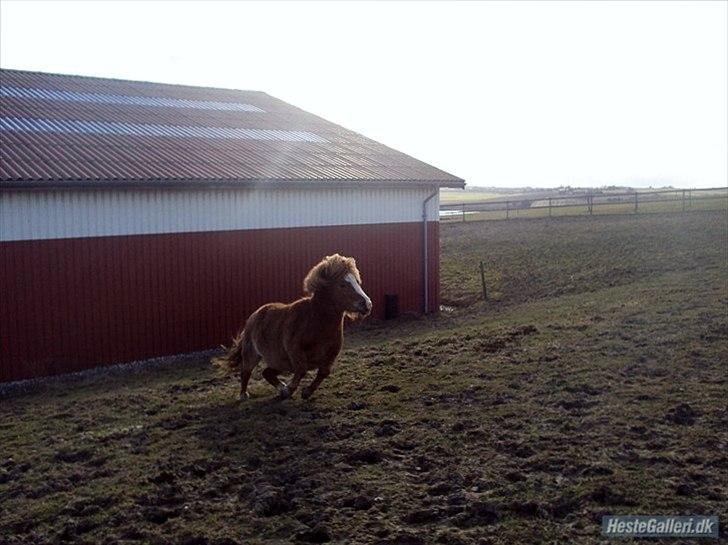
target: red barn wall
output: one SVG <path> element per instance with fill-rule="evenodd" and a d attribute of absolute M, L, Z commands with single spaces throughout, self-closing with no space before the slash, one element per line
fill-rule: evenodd
<path fill-rule="evenodd" d="M 0 382 L 76 371 L 100 365 L 207 349 L 228 341 L 252 311 L 268 301 L 290 301 L 301 295 L 302 279 L 309 268 L 325 255 L 336 252 L 356 257 L 363 276 L 363 286 L 374 302 L 373 319 L 383 319 L 385 293 L 398 293 L 401 312 L 422 312 L 422 222 L 413 222 L 133 235 L 5 241 L 0 243 L 0 284 L 3 293 L 0 308 Z M 430 310 L 439 308 L 439 237 L 437 220 L 428 222 Z"/>

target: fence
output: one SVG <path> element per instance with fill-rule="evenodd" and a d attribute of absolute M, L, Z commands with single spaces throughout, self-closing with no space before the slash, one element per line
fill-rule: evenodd
<path fill-rule="evenodd" d="M 621 214 L 630 213 L 686 212 L 696 210 L 713 210 L 728 209 L 728 187 L 700 189 L 675 189 L 651 191 L 638 191 L 617 193 L 601 192 L 578 194 L 523 196 L 516 199 L 504 200 L 491 200 L 475 202 L 445 203 L 440 205 L 440 220 L 444 222 L 549 217 L 571 215 Z"/>

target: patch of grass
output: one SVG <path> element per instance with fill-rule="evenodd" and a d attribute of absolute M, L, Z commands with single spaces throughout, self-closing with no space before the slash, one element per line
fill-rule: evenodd
<path fill-rule="evenodd" d="M 442 300 L 444 304 L 463 307 L 480 301 L 482 294 L 479 261 L 485 261 L 486 285 L 491 294 L 486 306 L 491 306 L 503 301 L 509 304 L 545 297 L 553 297 L 567 293 L 581 293 L 625 283 L 671 271 L 694 271 L 697 276 L 704 267 L 712 269 L 722 267 L 728 257 L 726 245 L 726 216 L 719 212 L 703 212 L 694 214 L 668 215 L 577 217 L 525 221 L 479 222 L 442 226 L 441 254 Z"/>
<path fill-rule="evenodd" d="M 711 514 L 726 520 L 728 417 L 726 409 L 728 345 L 726 215 L 708 212 L 681 216 L 574 218 L 453 225 L 442 227 L 443 298 L 457 309 L 427 318 L 376 325 L 350 332 L 337 367 L 311 401 L 276 402 L 271 388 L 256 380 L 248 403 L 236 403 L 237 378 L 217 376 L 205 360 L 190 360 L 172 368 L 129 377 L 97 377 L 71 386 L 51 385 L 42 392 L 3 400 L 0 409 L 0 543 L 147 543 L 268 544 L 321 542 L 358 543 L 598 543 L 602 513 Z M 497 300 L 480 302 L 477 262 L 486 258 L 489 283 Z"/>

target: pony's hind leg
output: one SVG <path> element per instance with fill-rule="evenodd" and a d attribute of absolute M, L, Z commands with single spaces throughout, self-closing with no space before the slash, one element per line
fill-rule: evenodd
<path fill-rule="evenodd" d="M 247 389 L 250 378 L 254 369 L 260 361 L 261 357 L 255 349 L 251 340 L 248 335 L 245 335 L 242 352 L 241 373 L 241 380 L 240 399 L 243 400 L 249 398 L 249 394 Z"/>
<path fill-rule="evenodd" d="M 265 380 L 270 383 L 273 387 L 277 389 L 279 397 L 282 399 L 287 399 L 290 395 L 289 389 L 287 384 L 277 376 L 281 373 L 277 370 L 270 367 L 268 367 L 263 370 L 262 375 Z"/>
<path fill-rule="evenodd" d="M 302 379 L 305 375 L 305 371 L 303 372 L 298 371 L 294 373 L 293 379 L 288 385 L 278 378 L 280 371 L 268 367 L 262 371 L 263 377 L 273 386 L 278 390 L 278 397 L 282 400 L 292 397 L 299 385 Z"/>

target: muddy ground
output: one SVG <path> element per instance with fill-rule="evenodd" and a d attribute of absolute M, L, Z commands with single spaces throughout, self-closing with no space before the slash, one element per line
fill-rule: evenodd
<path fill-rule="evenodd" d="M 37 392 L 0 400 L 0 543 L 126 543 L 226 545 L 296 543 L 431 544 L 598 543 L 602 514 L 718 514 L 724 535 L 728 524 L 728 319 L 727 223 L 723 212 L 680 215 L 488 222 L 442 226 L 443 301 L 456 309 L 431 318 L 374 324 L 350 332 L 338 366 L 311 401 L 274 401 L 271 388 L 258 379 L 252 384 L 252 400 L 236 403 L 236 378 L 217 376 L 205 360 L 193 359 L 168 368 L 129 376 L 97 376 L 74 382 L 49 384 Z M 491 300 L 480 302 L 479 259 L 485 259 Z"/>

